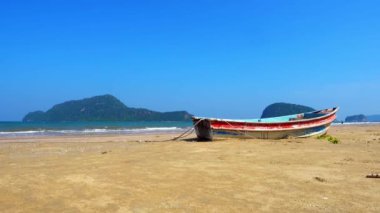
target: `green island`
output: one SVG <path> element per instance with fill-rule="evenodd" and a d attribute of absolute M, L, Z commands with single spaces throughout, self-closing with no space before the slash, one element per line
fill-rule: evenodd
<path fill-rule="evenodd" d="M 191 120 L 192 115 L 185 111 L 161 112 L 154 111 L 142 108 L 134 108 L 128 107 L 118 99 L 111 95 L 100 95 L 102 96 L 97 96 L 80 100 L 74 100 L 55 105 L 50 109 L 45 112 L 41 111 L 30 112 L 23 118 L 23 122 L 52 122 L 75 121 L 186 121 Z"/>

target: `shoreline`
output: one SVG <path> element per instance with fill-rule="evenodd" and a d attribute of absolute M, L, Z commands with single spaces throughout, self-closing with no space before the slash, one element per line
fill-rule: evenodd
<path fill-rule="evenodd" d="M 92 135 L 70 135 L 48 136 L 29 136 L 7 137 L 0 137 L 0 144 L 5 143 L 35 143 L 33 142 L 42 143 L 96 143 L 103 142 L 101 143 L 124 142 L 155 142 L 154 139 L 167 140 L 177 136 L 182 132 L 178 132 L 174 133 L 161 133 L 131 134 L 126 135 L 120 134 L 114 134 Z M 187 139 L 197 137 L 194 135 L 190 135 Z"/>
<path fill-rule="evenodd" d="M 77 134 L 55 135 L 31 135 L 9 136 L 4 136 L 0 135 L 0 143 L 14 142 L 12 143 L 23 142 L 29 140 L 43 140 L 48 141 L 54 139 L 71 139 L 76 140 L 74 139 L 93 138 L 124 138 L 127 142 L 131 139 L 139 138 L 144 137 L 151 139 L 157 137 L 161 137 L 169 139 L 171 137 L 175 137 L 179 135 L 189 128 L 177 128 L 176 130 L 144 132 L 133 132 L 124 134 L 122 133 L 111 133 L 113 132 L 94 134 Z M 341 124 L 331 125 L 330 129 L 328 130 L 327 134 L 329 134 L 331 130 L 336 128 L 357 127 L 368 127 L 375 126 L 375 127 L 379 126 L 380 128 L 380 123 L 352 123 L 348 124 Z M 195 132 L 186 138 L 196 138 Z M 243 139 L 246 140 L 261 140 L 259 139 Z M 278 140 L 284 140 L 283 138 Z"/>
<path fill-rule="evenodd" d="M 114 129 L 97 129 L 75 130 L 49 130 L 27 131 L 18 131 L 0 132 L 0 138 L 14 138 L 37 137 L 62 137 L 69 136 L 78 137 L 85 136 L 83 137 L 92 136 L 117 136 L 140 135 L 144 135 L 167 134 L 171 134 L 180 133 L 185 131 L 189 128 L 171 127 L 167 127 L 163 128 L 159 127 L 155 127 L 151 128 L 131 129 L 120 129 L 122 130 Z"/>

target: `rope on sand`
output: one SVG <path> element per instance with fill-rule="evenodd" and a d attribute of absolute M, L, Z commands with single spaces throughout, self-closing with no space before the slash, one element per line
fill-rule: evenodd
<path fill-rule="evenodd" d="M 200 122 L 204 120 L 205 119 L 201 119 L 198 121 L 190 128 L 183 133 L 178 136 L 171 139 L 173 141 L 174 141 L 187 136 L 193 133 L 195 129 L 195 125 L 196 127 Z"/>
<path fill-rule="evenodd" d="M 175 141 L 181 138 L 182 138 L 186 137 L 194 132 L 195 128 L 195 126 L 197 126 L 200 122 L 204 120 L 205 119 L 200 119 L 200 120 L 196 122 L 193 126 L 186 130 L 178 136 L 170 139 L 161 140 L 145 141 L 148 142 L 164 142 Z"/>

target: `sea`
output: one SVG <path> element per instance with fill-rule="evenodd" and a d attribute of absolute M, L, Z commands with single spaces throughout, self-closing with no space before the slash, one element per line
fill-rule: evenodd
<path fill-rule="evenodd" d="M 148 122 L 142 121 L 140 122 L 26 122 L 0 122 L 0 138 L 3 137 L 38 136 L 60 136 L 83 135 L 103 135 L 118 134 L 122 135 L 141 134 L 171 133 L 181 133 L 192 127 L 192 122 L 176 122 L 172 121 L 158 122 Z"/>

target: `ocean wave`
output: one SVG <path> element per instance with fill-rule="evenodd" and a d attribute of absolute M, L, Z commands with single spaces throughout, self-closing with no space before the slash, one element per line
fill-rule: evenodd
<path fill-rule="evenodd" d="M 88 135 L 111 134 L 135 134 L 154 133 L 177 132 L 183 131 L 186 128 L 172 127 L 147 127 L 143 128 L 120 129 L 115 129 L 99 128 L 93 129 L 71 130 L 54 130 L 42 129 L 38 130 L 18 131 L 0 131 L 0 137 L 3 136 L 41 136 L 70 135 Z"/>
<path fill-rule="evenodd" d="M 29 130 L 31 131 L 8 131 L 0 132 L 0 135 L 13 134 L 13 133 L 16 134 L 34 134 L 44 132 L 44 131 L 39 130 L 35 131 Z"/>

